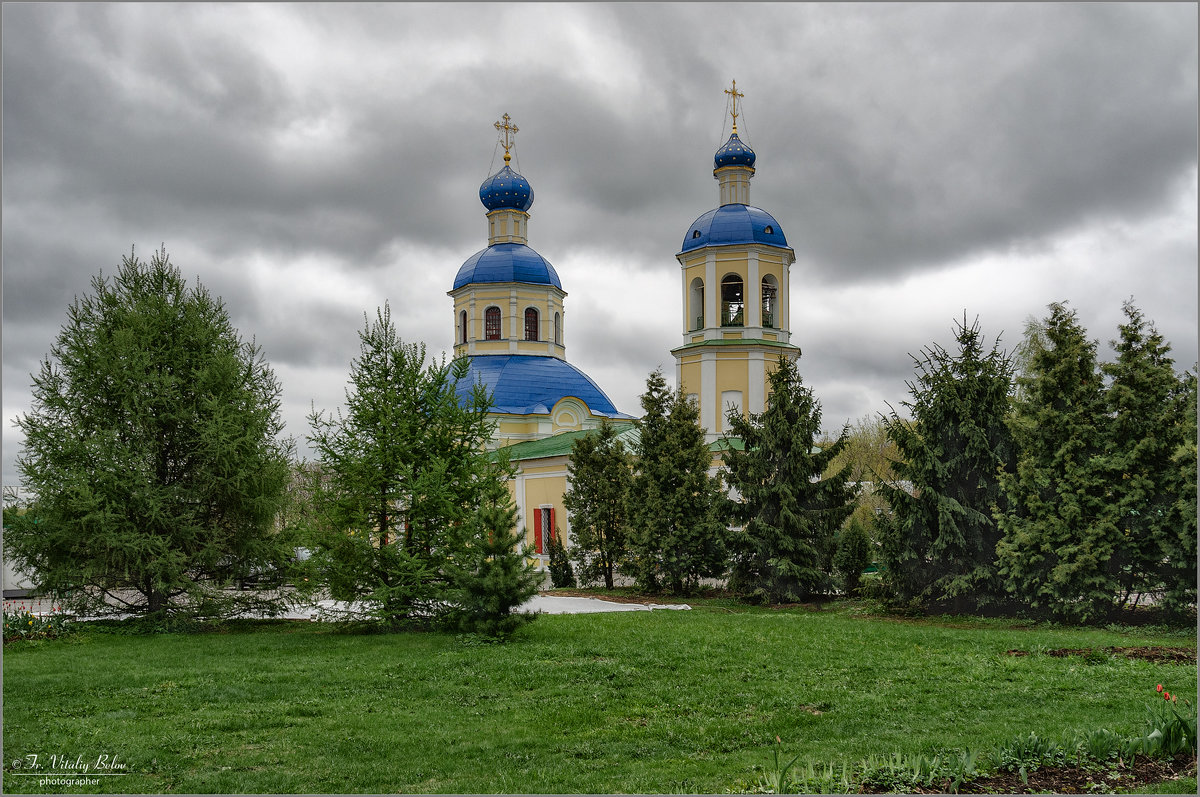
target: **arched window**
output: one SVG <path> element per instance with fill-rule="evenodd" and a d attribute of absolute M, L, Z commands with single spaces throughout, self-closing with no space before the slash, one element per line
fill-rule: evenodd
<path fill-rule="evenodd" d="M 562 344 L 562 337 L 561 318 L 560 314 L 556 312 L 554 316 L 554 340 L 555 344 L 560 345 Z"/>
<path fill-rule="evenodd" d="M 466 311 L 465 310 L 460 313 L 459 336 L 460 343 L 465 344 L 468 340 L 468 324 Z"/>
<path fill-rule="evenodd" d="M 527 341 L 535 341 L 539 340 L 539 315 L 537 309 L 530 307 L 525 310 L 525 334 L 524 339 Z"/>
<path fill-rule="evenodd" d="M 767 275 L 762 279 L 761 292 L 762 314 L 762 326 L 766 328 L 776 328 L 780 322 L 777 316 L 777 301 L 778 285 L 773 275 Z"/>
<path fill-rule="evenodd" d="M 722 307 L 722 326 L 744 326 L 744 297 L 743 282 L 740 276 L 733 273 L 723 278 L 721 285 Z"/>
<path fill-rule="evenodd" d="M 501 336 L 500 332 L 501 326 L 501 313 L 498 307 L 492 306 L 485 309 L 485 340 L 500 340 Z"/>
<path fill-rule="evenodd" d="M 704 287 L 703 280 L 698 277 L 691 282 L 689 294 L 690 298 L 689 307 L 689 314 L 690 330 L 700 330 L 704 325 Z"/>

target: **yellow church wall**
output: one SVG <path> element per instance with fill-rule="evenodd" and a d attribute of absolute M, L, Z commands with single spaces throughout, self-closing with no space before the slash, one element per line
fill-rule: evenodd
<path fill-rule="evenodd" d="M 717 352 L 716 371 L 716 388 L 715 397 L 721 404 L 718 408 L 718 420 L 717 431 L 724 432 L 727 426 L 725 417 L 727 410 L 723 397 L 727 391 L 737 391 L 740 395 L 740 406 L 744 416 L 749 399 L 749 355 L 745 352 Z"/>
<path fill-rule="evenodd" d="M 501 287 L 473 284 L 449 293 L 454 299 L 453 321 L 455 357 L 478 354 L 532 354 L 565 358 L 565 343 L 563 333 L 565 292 L 552 286 L 515 284 L 510 283 Z M 500 308 L 500 340 L 485 340 L 485 311 L 492 306 Z M 526 341 L 524 316 L 527 308 L 535 308 L 538 313 L 538 341 Z M 461 312 L 467 312 L 467 342 L 462 341 Z M 558 314 L 558 325 L 556 330 L 554 314 Z"/>
<path fill-rule="evenodd" d="M 544 564 L 548 564 L 548 556 L 545 552 L 540 556 L 532 555 L 535 548 L 535 522 L 532 514 L 545 506 L 553 508 L 554 524 L 566 545 L 570 543 L 570 524 L 562 498 L 567 489 L 567 457 L 560 456 L 543 460 L 525 461 L 520 464 L 517 476 L 513 481 L 520 494 L 517 503 L 520 512 L 519 525 L 524 534 L 526 550 L 531 553 L 531 559 Z M 548 534 L 549 529 L 543 529 L 543 535 Z"/>

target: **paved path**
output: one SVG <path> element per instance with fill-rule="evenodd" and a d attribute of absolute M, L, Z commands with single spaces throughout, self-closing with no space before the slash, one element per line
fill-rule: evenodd
<path fill-rule="evenodd" d="M 689 610 L 690 606 L 683 604 L 652 604 L 622 603 L 594 598 L 553 596 L 539 594 L 520 607 L 520 611 L 550 614 L 571 614 L 663 610 Z M 312 619 L 323 609 L 333 609 L 339 607 L 335 601 L 320 601 L 311 607 L 295 608 L 281 616 L 287 619 Z M 53 605 L 50 601 L 26 598 L 5 601 L 6 607 L 25 608 L 36 614 L 43 615 L 51 613 Z"/>

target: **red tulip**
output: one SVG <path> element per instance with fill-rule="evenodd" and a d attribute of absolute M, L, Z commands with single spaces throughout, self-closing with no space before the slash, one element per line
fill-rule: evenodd
<path fill-rule="evenodd" d="M 1158 684 L 1156 690 L 1157 688 L 1157 692 L 1161 693 L 1163 691 L 1163 687 L 1162 684 Z"/>

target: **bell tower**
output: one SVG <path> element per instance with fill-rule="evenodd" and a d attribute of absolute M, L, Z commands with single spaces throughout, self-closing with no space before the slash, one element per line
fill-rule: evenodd
<path fill-rule="evenodd" d="M 715 154 L 713 174 L 719 185 L 719 207 L 700 216 L 689 228 L 677 257 L 681 267 L 684 344 L 674 350 L 677 384 L 699 405 L 700 421 L 710 442 L 727 430 L 725 415 L 732 408 L 744 414 L 765 411 L 767 378 L 781 354 L 793 359 L 801 353 L 791 342 L 789 304 L 790 266 L 796 259 L 777 220 L 768 212 L 749 204 L 750 181 L 755 173 L 756 153 L 740 139 L 737 125 L 741 97 L 735 83 L 726 91 L 733 132 Z"/>

